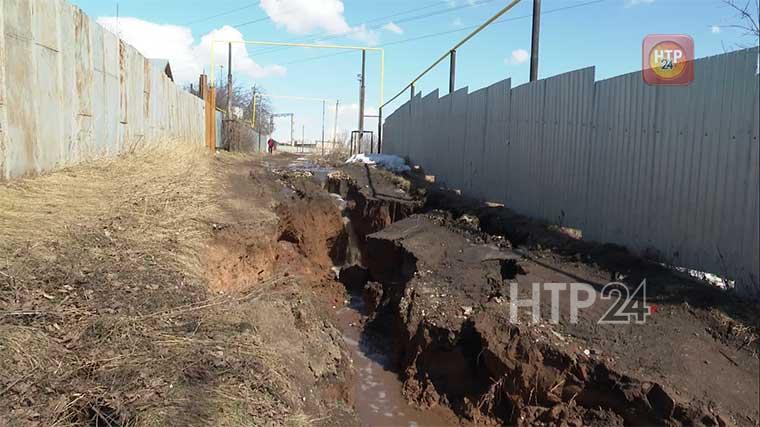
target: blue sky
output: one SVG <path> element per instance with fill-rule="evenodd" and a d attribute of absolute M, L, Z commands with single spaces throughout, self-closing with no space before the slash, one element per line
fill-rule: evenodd
<path fill-rule="evenodd" d="M 251 40 L 311 42 L 379 46 L 386 48 L 386 99 L 390 98 L 433 61 L 476 26 L 507 4 L 507 0 L 225 0 L 118 0 L 120 20 L 115 20 L 117 0 L 74 0 L 87 14 L 115 31 L 149 57 L 168 57 L 179 79 L 196 81 L 200 71 L 209 67 L 208 41 L 213 37 Z M 642 37 L 654 33 L 683 33 L 694 37 L 697 57 L 702 57 L 736 49 L 738 45 L 756 45 L 757 41 L 728 26 L 737 22 L 734 12 L 718 0 L 543 0 L 540 64 L 540 78 L 595 65 L 597 80 L 640 69 Z M 245 85 L 255 81 L 272 94 L 337 99 L 341 101 L 339 128 L 350 131 L 356 128 L 359 86 L 356 76 L 360 71 L 360 52 L 336 55 L 334 51 L 298 48 L 238 47 L 233 55 L 235 74 Z M 510 76 L 514 86 L 527 81 L 529 70 L 526 52 L 530 50 L 532 0 L 524 0 L 502 18 L 508 20 L 490 27 L 458 51 L 457 85 L 473 90 Z M 307 139 L 318 138 L 321 131 L 322 103 L 286 100 L 272 100 L 276 111 L 296 113 L 298 138 L 304 125 Z M 367 92 L 368 114 L 375 114 L 379 99 L 379 56 L 369 52 L 367 67 Z M 425 95 L 434 89 L 447 90 L 448 66 L 445 62 L 416 85 Z M 332 134 L 334 106 L 331 102 L 327 112 L 328 137 Z M 278 139 L 286 139 L 289 126 L 284 121 L 279 123 Z M 216 45 L 219 58 L 226 54 L 226 46 Z M 374 128 L 377 122 L 369 119 L 368 126 Z M 389 106 L 391 111 L 400 103 Z"/>

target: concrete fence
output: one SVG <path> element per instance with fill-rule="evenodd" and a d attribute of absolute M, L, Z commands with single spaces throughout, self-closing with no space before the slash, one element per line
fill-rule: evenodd
<path fill-rule="evenodd" d="M 718 274 L 736 281 L 737 292 L 760 297 L 760 185 L 758 145 L 760 82 L 757 72 L 758 48 L 751 48 L 695 61 L 696 80 L 688 87 L 647 86 L 637 72 L 597 82 L 592 67 L 511 88 L 509 79 L 469 94 L 466 88 L 440 98 L 437 92 L 412 99 L 389 116 L 384 125 L 383 151 L 408 157 L 449 186 L 482 199 L 501 202 L 519 213 L 582 230 L 584 239 L 621 244 L 635 252 L 651 254 L 672 265 Z"/>
<path fill-rule="evenodd" d="M 178 139 L 191 144 L 204 144 L 204 101 L 176 87 L 167 74 L 167 63 L 144 58 L 137 51 L 91 20 L 79 9 L 63 0 L 0 0 L 0 177 L 5 179 L 42 172 L 97 156 L 116 154 L 137 145 Z"/>

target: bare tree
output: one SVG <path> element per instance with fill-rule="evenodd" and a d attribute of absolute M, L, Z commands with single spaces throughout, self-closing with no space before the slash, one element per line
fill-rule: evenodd
<path fill-rule="evenodd" d="M 753 37 L 754 41 L 753 46 L 760 43 L 760 0 L 722 0 L 725 4 L 735 11 L 739 22 L 738 24 L 728 25 L 728 27 L 737 29 L 744 32 L 745 36 Z"/>
<path fill-rule="evenodd" d="M 266 91 L 261 87 L 255 84 L 252 88 L 245 88 L 233 81 L 232 96 L 232 106 L 234 110 L 242 111 L 242 115 L 241 119 L 250 123 L 252 118 L 252 100 L 255 92 L 257 95 L 256 105 L 257 113 L 254 128 L 263 134 L 268 135 L 272 134 L 275 129 L 271 120 L 271 105 L 265 95 Z M 216 87 L 216 107 L 221 110 L 226 110 L 227 104 L 227 86 Z M 191 93 L 196 96 L 200 96 L 200 92 L 197 87 L 189 83 L 183 86 L 184 90 Z"/>
<path fill-rule="evenodd" d="M 264 134 L 271 134 L 274 130 L 273 126 L 270 119 L 271 115 L 271 106 L 266 98 L 261 96 L 265 93 L 264 89 L 257 85 L 255 85 L 251 88 L 244 87 L 233 81 L 232 92 L 232 107 L 242 112 L 242 120 L 250 122 L 252 118 L 253 96 L 257 93 L 256 108 L 257 112 L 256 117 L 256 123 L 254 123 L 254 129 Z M 216 107 L 225 111 L 227 104 L 227 88 L 225 84 L 224 86 L 216 88 Z"/>

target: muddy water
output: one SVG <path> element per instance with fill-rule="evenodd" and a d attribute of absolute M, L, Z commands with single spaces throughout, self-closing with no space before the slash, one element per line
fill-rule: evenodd
<path fill-rule="evenodd" d="M 337 311 L 339 325 L 345 341 L 351 352 L 356 371 L 355 398 L 355 408 L 363 426 L 400 426 L 417 427 L 458 425 L 455 417 L 448 413 L 444 413 L 443 409 L 422 411 L 410 405 L 402 395 L 402 385 L 396 373 L 392 371 L 379 340 L 374 340 L 363 333 L 362 325 L 365 318 L 362 298 L 358 295 L 352 295 L 349 304 Z"/>
<path fill-rule="evenodd" d="M 402 384 L 394 370 L 387 355 L 388 349 L 381 338 L 365 333 L 363 326 L 367 317 L 362 296 L 354 292 L 350 294 L 349 303 L 336 312 L 344 340 L 351 351 L 357 378 L 354 391 L 355 399 L 355 408 L 362 424 L 366 426 L 400 426 L 417 427 L 457 425 L 456 418 L 448 409 L 430 410 L 422 411 L 410 405 L 402 395 Z M 347 266 L 359 265 L 361 258 L 357 236 L 348 217 L 343 217 L 349 242 L 346 255 Z M 345 209 L 345 201 L 337 197 L 341 210 Z"/>

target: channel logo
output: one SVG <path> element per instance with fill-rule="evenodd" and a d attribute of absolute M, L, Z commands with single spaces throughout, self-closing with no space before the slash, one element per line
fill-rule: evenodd
<path fill-rule="evenodd" d="M 642 60 L 642 75 L 645 82 L 650 85 L 689 85 L 694 79 L 694 41 L 689 35 L 648 35 L 643 39 Z"/>

